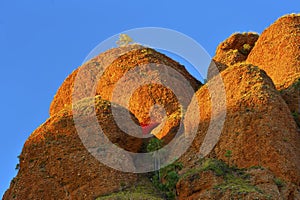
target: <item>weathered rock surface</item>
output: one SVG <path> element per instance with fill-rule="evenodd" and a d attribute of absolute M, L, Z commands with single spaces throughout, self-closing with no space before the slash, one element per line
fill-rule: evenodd
<path fill-rule="evenodd" d="M 290 14 L 292 15 L 287 15 L 280 18 L 263 32 L 257 42 L 257 43 L 247 58 L 247 62 L 255 65 L 266 71 L 273 81 L 277 89 L 281 91 L 282 96 L 288 105 L 299 127 L 299 118 L 300 112 L 299 101 L 299 87 L 296 85 L 300 76 L 300 14 Z"/>
<path fill-rule="evenodd" d="M 290 14 L 292 15 L 287 15 L 280 18 L 273 24 L 265 30 L 263 32 L 257 41 L 256 44 L 250 53 L 247 59 L 247 62 L 257 66 L 266 71 L 275 84 L 276 88 L 280 89 L 288 87 L 300 76 L 300 15 L 298 14 Z"/>
<path fill-rule="evenodd" d="M 118 48 L 114 48 L 104 52 L 92 59 L 75 70 L 67 77 L 58 90 L 51 103 L 49 112 L 51 116 L 58 112 L 68 105 L 72 104 L 72 101 L 74 89 L 74 84 L 76 80 L 76 89 L 80 90 L 80 94 L 74 98 L 74 102 L 83 98 L 95 96 L 92 89 L 96 83 L 98 73 L 103 73 L 104 67 L 110 64 L 117 58 L 126 52 L 136 49 L 143 48 L 142 46 L 138 45 L 129 45 L 127 46 L 123 46 Z M 77 76 L 79 71 L 80 71 L 80 76 Z"/>
<path fill-rule="evenodd" d="M 23 148 L 20 158 L 20 168 L 18 174 L 11 183 L 10 189 L 4 195 L 4 200 L 19 199 L 94 199 L 99 196 L 120 190 L 123 187 L 132 185 L 137 181 L 138 175 L 133 173 L 125 173 L 106 166 L 89 153 L 86 147 L 90 145 L 97 149 L 99 154 L 103 150 L 104 142 L 90 133 L 97 133 L 97 127 L 93 126 L 86 126 L 84 130 L 88 130 L 89 136 L 84 135 L 84 133 L 79 136 L 75 127 L 71 107 L 69 106 L 54 115 L 50 118 L 30 135 Z M 111 114 L 111 106 L 123 113 L 125 109 L 102 100 L 98 95 L 95 99 L 96 110 L 98 121 L 101 126 L 104 133 L 112 142 L 121 147 L 130 151 L 137 152 L 141 149 L 142 143 L 141 139 L 131 137 L 121 131 L 115 123 Z M 92 109 L 87 102 L 91 101 L 86 99 L 76 104 L 77 108 L 73 112 L 80 112 L 77 117 L 80 115 L 83 121 L 88 122 L 92 117 Z M 123 161 L 117 162 L 120 166 L 126 165 L 126 167 L 134 167 L 132 157 L 126 157 Z M 114 152 L 114 156 L 107 154 L 106 156 L 112 159 L 120 159 L 125 154 Z M 92 138 L 88 145 L 83 145 L 82 141 L 88 138 Z M 77 126 L 84 126 L 78 122 Z"/>
<path fill-rule="evenodd" d="M 209 68 L 208 77 L 208 79 L 211 79 L 212 77 L 226 69 L 227 67 L 246 60 L 250 52 L 254 46 L 259 36 L 258 34 L 249 32 L 250 33 L 235 33 L 233 34 L 219 45 L 217 48 L 215 56 L 213 58 L 214 63 L 215 63 L 218 70 L 217 72 L 215 68 Z"/>
<path fill-rule="evenodd" d="M 300 184 L 300 137 L 295 123 L 286 104 L 279 93 L 275 88 L 271 79 L 267 76 L 265 72 L 254 66 L 249 64 L 238 64 L 228 68 L 221 73 L 226 92 L 226 104 L 227 110 L 225 123 L 220 136 L 216 135 L 217 142 L 215 147 L 209 155 L 228 162 L 228 157 L 225 156 L 227 151 L 231 151 L 230 163 L 240 168 L 248 168 L 252 166 L 262 166 L 269 169 L 277 176 L 296 185 Z M 194 141 L 194 145 L 181 159 L 187 166 L 189 162 L 199 150 L 201 146 L 208 129 L 209 121 L 213 119 L 218 120 L 218 114 L 211 119 L 211 109 L 212 105 L 210 92 L 207 86 L 214 87 L 214 78 L 196 92 L 199 106 L 200 120 L 197 125 L 193 120 L 193 115 L 185 117 L 186 133 L 187 134 L 196 127 L 198 129 L 198 133 Z M 211 144 L 209 139 L 206 144 Z M 218 105 L 218 101 L 214 103 Z"/>
<path fill-rule="evenodd" d="M 271 199 L 278 199 L 282 200 L 287 199 L 299 199 L 300 195 L 296 185 L 292 185 L 277 178 L 270 170 L 259 167 L 255 167 L 241 170 L 230 168 L 219 161 L 213 163 L 207 164 L 207 162 L 201 165 L 197 164 L 183 174 L 178 182 L 176 186 L 178 193 L 178 199 L 187 200 L 199 199 L 207 200 L 211 199 L 216 200 L 223 199 L 221 200 L 234 199 L 245 199 L 249 200 L 256 199 L 266 200 Z"/>
<path fill-rule="evenodd" d="M 178 126 L 180 119 L 175 121 L 169 117 L 175 113 L 180 116 L 181 108 L 179 104 L 183 107 L 187 107 L 189 103 L 189 96 L 192 97 L 193 93 L 199 88 L 200 83 L 188 73 L 184 67 L 177 62 L 160 53 L 152 49 L 143 47 L 139 45 L 130 45 L 127 47 L 123 47 L 112 49 L 101 54 L 74 71 L 65 81 L 59 89 L 55 96 L 50 108 L 50 115 L 71 104 L 73 99 L 74 103 L 84 97 L 90 97 L 94 95 L 100 95 L 103 99 L 115 102 L 129 109 L 137 118 L 141 124 L 146 124 L 161 123 L 164 117 L 171 121 L 166 124 Z M 166 128 L 157 134 L 159 138 L 165 137 L 168 132 Z M 179 98 L 184 99 L 179 102 Z"/>
<path fill-rule="evenodd" d="M 127 167 L 133 169 L 143 162 L 128 154 L 107 149 L 108 140 L 122 149 L 132 152 L 144 152 L 149 139 L 139 138 L 150 133 L 164 140 L 164 145 L 171 141 L 179 128 L 180 121 L 184 120 L 184 130 L 180 129 L 179 139 L 176 144 L 179 150 L 184 142 L 180 140 L 190 136 L 194 130 L 197 134 L 191 146 L 179 160 L 183 165 L 183 169 L 170 173 L 176 182 L 176 192 L 178 199 L 292 199 L 300 199 L 300 136 L 296 121 L 300 125 L 300 93 L 299 89 L 300 67 L 300 16 L 295 14 L 285 16 L 279 19 L 259 36 L 252 33 L 234 34 L 219 45 L 214 60 L 220 73 L 209 69 L 208 82 L 203 86 L 187 72 L 182 65 L 155 50 L 135 44 L 112 49 L 100 54 L 77 69 L 67 78 L 57 92 L 50 106 L 50 118 L 33 132 L 24 145 L 20 158 L 20 169 L 3 198 L 4 200 L 19 199 L 119 199 L 124 195 L 133 199 L 164 199 L 165 194 L 161 195 L 156 189 L 143 190 L 132 189 L 142 183 L 149 184 L 149 174 L 125 173 Z M 98 160 L 107 159 L 114 163 L 114 170 Z M 189 97 L 196 92 L 192 103 Z M 100 126 L 104 135 L 99 134 Z M 141 191 L 148 193 L 142 196 Z M 168 181 L 164 175 L 163 181 Z M 113 110 L 119 114 L 114 115 Z M 126 123 L 130 119 L 132 123 Z"/>

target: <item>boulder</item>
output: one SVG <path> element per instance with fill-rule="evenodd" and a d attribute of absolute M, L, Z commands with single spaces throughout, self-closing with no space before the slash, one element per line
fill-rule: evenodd
<path fill-rule="evenodd" d="M 97 131 L 97 127 L 91 124 L 93 110 L 90 104 L 91 100 L 95 103 L 95 107 L 97 119 L 104 133 L 112 143 L 132 152 L 138 152 L 142 146 L 142 140 L 128 135 L 121 131 L 114 121 L 111 112 L 112 107 L 126 113 L 125 109 L 117 105 L 113 105 L 97 96 L 96 98 L 82 100 L 76 104 L 74 110 L 70 105 L 54 115 L 32 133 L 25 143 L 20 158 L 20 168 L 17 175 L 12 181 L 10 187 L 6 192 L 3 198 L 5 200 L 20 199 L 94 199 L 99 196 L 118 191 L 124 187 L 131 186 L 137 181 L 138 175 L 134 173 L 126 173 L 107 166 L 100 161 L 90 152 L 96 148 L 98 153 L 105 152 L 105 143 L 96 136 Z M 115 167 L 129 167 L 134 168 L 134 162 L 133 158 L 125 154 L 118 152 L 108 152 L 105 156 L 111 159 L 114 159 Z M 85 133 L 78 133 L 80 126 L 87 130 Z M 80 119 L 87 123 L 80 123 Z M 74 115 L 79 119 L 74 120 Z"/>
<path fill-rule="evenodd" d="M 250 53 L 246 61 L 263 69 L 270 77 L 273 81 L 277 89 L 281 89 L 289 87 L 295 80 L 300 77 L 300 14 L 292 14 L 291 15 L 287 15 L 280 18 L 274 23 L 266 29 L 263 32 L 257 41 L 256 44 Z"/>
<path fill-rule="evenodd" d="M 214 63 L 215 63 L 217 68 L 215 69 L 211 67 L 209 68 L 208 73 L 208 79 L 212 78 L 214 76 L 228 67 L 240 62 L 244 62 L 247 58 L 247 57 L 254 46 L 256 42 L 259 37 L 259 35 L 255 33 L 250 32 L 248 33 L 235 33 L 221 43 L 220 44 L 217 48 L 215 55 L 213 58 Z M 218 69 L 218 71 L 215 70 Z"/>
<path fill-rule="evenodd" d="M 285 102 L 276 90 L 272 81 L 265 72 L 254 66 L 249 64 L 238 64 L 224 70 L 221 75 L 226 93 L 226 110 L 218 109 L 218 107 L 222 102 L 222 94 L 213 88 L 218 88 L 218 83 L 216 77 L 210 81 L 196 92 L 196 97 L 199 107 L 200 119 L 196 124 L 193 112 L 186 116 L 184 121 L 186 134 L 196 129 L 198 132 L 192 146 L 185 156 L 181 158 L 183 162 L 188 164 L 197 154 L 201 156 L 203 152 L 212 146 L 211 151 L 208 155 L 204 154 L 204 156 L 212 156 L 225 161 L 229 164 L 234 165 L 240 168 L 247 168 L 253 166 L 262 166 L 270 169 L 276 176 L 299 185 L 300 179 L 300 136 L 297 130 L 296 124 Z M 218 125 L 210 128 L 211 132 L 207 135 L 207 131 L 211 122 L 220 120 L 219 117 L 226 112 L 226 118 L 223 127 Z M 217 109 L 216 115 L 212 115 L 212 98 L 214 98 L 214 108 Z M 221 130 L 221 135 L 216 131 Z M 229 150 L 231 155 L 226 155 Z"/>

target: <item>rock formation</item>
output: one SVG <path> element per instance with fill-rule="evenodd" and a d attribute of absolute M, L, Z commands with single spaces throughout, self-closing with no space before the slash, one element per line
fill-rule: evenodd
<path fill-rule="evenodd" d="M 300 94 L 299 90 L 300 66 L 300 15 L 292 14 L 280 18 L 259 36 L 253 33 L 234 34 L 218 46 L 214 60 L 220 73 L 209 69 L 207 83 L 203 85 L 190 75 L 184 67 L 177 62 L 154 50 L 137 44 L 126 45 L 103 52 L 71 73 L 58 90 L 50 106 L 50 118 L 33 132 L 25 143 L 20 156 L 20 167 L 17 175 L 11 182 L 10 187 L 3 196 L 4 200 L 21 199 L 127 199 L 167 199 L 175 196 L 179 199 L 300 199 Z M 144 153 L 149 145 L 149 132 L 164 141 L 163 145 L 168 144 L 180 128 L 178 147 L 195 132 L 195 138 L 185 153 L 173 164 L 166 166 L 158 172 L 140 174 L 124 172 L 127 168 L 134 169 L 143 162 L 133 154 L 125 154 L 123 150 L 112 152 L 107 146 L 107 140 L 118 148 L 134 153 Z M 179 126 L 183 121 L 183 127 Z"/>
<path fill-rule="evenodd" d="M 87 149 L 82 143 L 84 135 L 79 136 L 75 128 L 72 107 L 69 106 L 52 116 L 32 133 L 25 143 L 20 158 L 20 169 L 17 176 L 13 179 L 9 190 L 4 194 L 4 199 L 94 199 L 99 196 L 120 190 L 123 187 L 134 184 L 138 179 L 138 174 L 126 173 L 108 167 L 97 160 Z M 125 113 L 125 109 L 116 105 L 112 105 L 108 102 L 103 100 L 102 101 L 98 95 L 95 99 L 97 117 L 101 126 L 103 131 L 110 140 L 125 149 L 138 152 L 142 145 L 142 141 L 137 138 L 131 137 L 122 132 L 115 123 L 110 108 L 114 107 Z M 91 117 L 91 108 L 85 99 L 77 104 L 77 109 L 86 121 L 89 121 Z M 92 136 L 93 140 L 89 143 L 95 146 L 99 152 L 102 150 L 100 145 L 105 143 Z M 97 132 L 96 127 L 90 126 L 85 128 L 89 130 L 89 137 L 93 133 Z M 125 164 L 128 165 L 132 163 L 133 158 L 127 157 L 128 163 L 119 163 L 119 165 Z M 120 157 L 125 155 L 120 154 Z M 113 159 L 120 159 L 116 157 Z"/>
<path fill-rule="evenodd" d="M 265 30 L 263 32 L 257 41 L 255 46 L 247 58 L 247 62 L 257 66 L 266 71 L 266 73 L 271 77 L 277 89 L 285 88 L 291 85 L 300 75 L 300 51 L 299 46 L 300 42 L 300 14 L 292 14 L 291 15 L 287 15 L 280 18 L 273 24 Z"/>
<path fill-rule="evenodd" d="M 77 69 L 67 78 L 59 89 L 52 102 L 50 108 L 50 116 L 72 103 L 72 100 L 77 101 L 83 98 L 99 95 L 104 99 L 117 103 L 125 107 L 129 104 L 129 109 L 137 118 L 140 124 L 146 124 L 161 123 L 164 117 L 168 118 L 168 124 L 178 125 L 180 118 L 175 120 L 171 117 L 171 114 L 181 116 L 179 104 L 186 108 L 189 102 L 187 97 L 182 102 L 178 102 L 178 94 L 185 97 L 191 96 L 199 87 L 201 83 L 191 76 L 182 65 L 166 56 L 151 49 L 143 47 L 139 45 L 129 45 L 122 47 L 112 49 L 100 54 Z M 169 131 L 163 130 L 158 133 L 160 138 L 164 137 Z M 74 96 L 74 86 L 79 91 L 75 98 Z M 143 83 L 140 87 L 134 88 L 138 83 Z M 174 77 L 169 78 L 168 74 L 174 74 Z M 173 91 L 166 87 L 173 87 Z M 80 75 L 76 77 L 79 71 Z M 126 73 L 127 77 L 123 77 Z M 177 93 L 173 92 L 177 89 Z M 185 89 L 190 87 L 190 90 Z"/>
<path fill-rule="evenodd" d="M 217 74 L 221 72 L 229 66 L 231 66 L 240 62 L 244 62 L 247 58 L 250 52 L 254 46 L 259 36 L 258 34 L 249 32 L 250 33 L 236 33 L 232 34 L 229 38 L 224 41 L 217 47 L 216 54 L 213 58 L 214 63 L 215 63 L 217 68 L 216 69 L 212 68 L 209 68 L 208 77 L 208 79 L 210 79 Z M 214 70 L 218 69 L 218 71 Z"/>
<path fill-rule="evenodd" d="M 138 45 L 129 45 L 127 46 L 120 47 L 118 48 L 114 48 L 102 53 L 84 64 L 80 67 L 72 72 L 66 79 L 63 83 L 58 90 L 51 103 L 49 112 L 51 116 L 58 112 L 68 105 L 72 104 L 72 98 L 75 102 L 75 100 L 82 99 L 80 97 L 91 97 L 96 95 L 92 94 L 92 90 L 87 90 L 93 86 L 93 84 L 96 84 L 97 78 L 98 73 L 103 72 L 104 67 L 108 65 L 125 52 L 132 51 L 130 50 L 142 48 L 142 46 Z M 86 90 L 82 89 L 80 95 L 77 99 L 73 99 L 74 85 L 76 79 L 78 84 L 77 87 L 86 88 Z M 77 75 L 80 70 L 83 75 L 78 77 Z"/>
<path fill-rule="evenodd" d="M 298 124 L 299 124 L 300 107 L 299 106 L 300 98 L 299 87 L 296 86 L 299 81 L 300 75 L 300 15 L 298 14 L 290 14 L 292 15 L 287 15 L 280 18 L 273 24 L 265 30 L 263 32 L 259 38 L 255 46 L 247 58 L 247 62 L 255 65 L 266 71 L 273 81 L 277 89 L 281 91 L 283 97 L 287 103 Z"/>
<path fill-rule="evenodd" d="M 222 160 L 229 165 L 233 165 L 239 168 L 249 168 L 259 166 L 271 171 L 272 176 L 280 178 L 290 184 L 289 190 L 295 191 L 300 182 L 300 135 L 297 131 L 297 128 L 288 108 L 280 94 L 275 88 L 273 83 L 266 73 L 257 67 L 250 64 L 237 64 L 224 70 L 221 74 L 226 93 L 226 118 L 220 137 L 217 133 L 215 137 L 219 139 L 212 151 L 208 156 Z M 210 120 L 218 119 L 218 116 L 211 117 L 212 109 L 211 95 L 207 85 L 216 86 L 214 78 L 197 91 L 196 95 L 198 99 L 199 106 L 200 120 L 197 124 L 193 120 L 193 115 L 186 116 L 185 131 L 188 132 L 196 127 L 199 130 L 192 146 L 180 160 L 186 166 L 190 166 L 190 168 L 198 168 L 193 162 L 200 159 L 195 157 L 201 149 L 201 146 L 207 133 Z M 195 180 L 199 185 L 210 184 L 209 188 L 213 193 L 213 187 L 217 178 L 208 172 L 208 176 L 201 174 L 199 176 L 205 176 L 203 179 Z M 192 194 L 185 194 L 184 196 L 194 195 L 195 196 L 204 195 L 205 190 L 196 191 Z M 230 159 L 226 156 L 227 150 L 231 152 Z M 184 184 L 196 185 L 191 182 L 188 183 L 185 179 Z M 181 192 L 181 184 L 176 188 Z M 280 194 L 286 199 L 288 194 Z M 210 199 L 207 195 L 204 199 Z M 223 181 L 218 181 L 219 185 Z M 209 180 L 205 179 L 212 176 Z M 265 187 L 260 189 L 264 191 Z M 216 104 L 220 103 L 217 100 Z"/>

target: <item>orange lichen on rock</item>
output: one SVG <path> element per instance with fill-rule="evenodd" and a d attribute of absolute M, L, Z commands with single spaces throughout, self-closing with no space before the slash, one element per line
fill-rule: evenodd
<path fill-rule="evenodd" d="M 293 14 L 287 15 L 280 18 L 263 32 L 257 41 L 256 44 L 250 53 L 247 59 L 247 62 L 257 66 L 266 71 L 266 72 L 271 78 L 278 89 L 289 87 L 296 79 L 300 77 L 300 15 Z"/>
<path fill-rule="evenodd" d="M 78 134 L 78 126 L 85 126 L 77 122 L 76 128 L 73 119 L 72 108 L 69 106 L 54 115 L 32 133 L 24 145 L 20 158 L 20 169 L 17 176 L 12 182 L 10 188 L 4 195 L 4 199 L 94 199 L 101 195 L 108 194 L 115 191 L 119 191 L 122 187 L 133 185 L 138 179 L 138 175 L 133 173 L 126 173 L 111 168 L 103 164 L 90 153 L 95 147 L 98 152 L 104 151 L 105 143 L 97 137 L 97 126 L 88 125 L 85 129 L 89 135 L 84 135 L 85 133 Z M 111 113 L 111 107 L 118 109 L 120 113 L 128 112 L 119 106 L 110 104 L 109 102 L 102 100 L 99 96 L 95 98 L 95 104 L 98 121 L 104 133 L 109 139 L 113 143 L 128 151 L 139 152 L 142 146 L 142 139 L 130 136 L 120 130 L 116 124 Z M 91 99 L 79 102 L 77 112 L 80 110 L 80 114 L 83 121 L 88 122 L 92 117 L 91 107 L 88 103 Z M 128 157 L 124 158 L 124 154 L 120 153 L 119 155 L 124 161 L 116 162 L 121 168 L 124 164 L 128 167 L 134 167 L 133 157 Z M 84 138 L 91 138 L 90 142 L 86 140 Z M 119 159 L 117 156 L 110 159 Z M 115 156 L 119 154 L 114 152 Z M 86 144 L 82 144 L 84 140 Z"/>
<path fill-rule="evenodd" d="M 184 148 L 185 140 L 195 135 L 187 150 L 177 161 L 183 163 L 183 168 L 170 172 L 175 181 L 176 188 L 170 188 L 179 199 L 300 199 L 300 137 L 298 125 L 300 128 L 300 47 L 300 15 L 292 14 L 280 18 L 259 36 L 253 33 L 234 34 L 219 45 L 212 63 L 216 65 L 215 69 L 211 66 L 208 71 L 208 82 L 204 85 L 191 76 L 185 68 L 177 62 L 154 50 L 137 44 L 120 46 L 100 54 L 71 73 L 58 90 L 50 106 L 50 118 L 33 132 L 25 142 L 20 158 L 20 167 L 17 175 L 12 181 L 10 187 L 3 196 L 3 200 L 20 199 L 91 199 L 121 191 L 127 187 L 135 187 L 140 180 L 149 179 L 149 174 L 126 173 L 123 167 L 134 169 L 138 166 L 145 166 L 143 159 L 138 160 L 134 153 L 145 153 L 151 134 L 163 140 L 162 145 L 168 145 L 176 135 L 175 145 L 178 151 Z M 119 150 L 114 152 L 110 151 L 107 141 Z M 107 158 L 111 159 L 113 166 L 103 161 Z M 166 183 L 168 173 L 159 180 Z M 176 150 L 167 153 L 176 155 Z M 125 150 L 134 154 L 124 154 Z"/>
<path fill-rule="evenodd" d="M 213 154 L 219 159 L 226 160 L 225 154 L 227 150 L 232 150 L 232 156 L 231 161 L 240 168 L 245 168 L 253 166 L 262 166 L 268 168 L 278 176 L 286 180 L 299 184 L 300 182 L 300 136 L 297 131 L 296 125 L 285 102 L 275 88 L 271 79 L 267 76 L 265 72 L 252 65 L 246 64 L 238 64 L 228 68 L 221 73 L 226 93 L 226 118 L 222 132 L 212 154 Z M 197 124 L 188 122 L 193 120 L 186 116 L 185 121 L 187 133 L 195 127 L 199 126 L 197 136 L 194 142 L 195 151 L 199 151 L 209 126 L 209 120 L 214 120 L 211 117 L 211 94 L 205 84 L 196 94 L 199 104 L 200 121 Z M 215 78 L 207 83 L 214 87 Z M 214 116 L 216 121 L 218 116 Z M 218 102 L 213 103 L 218 104 Z"/>
<path fill-rule="evenodd" d="M 246 60 L 250 52 L 254 46 L 256 42 L 259 37 L 259 35 L 255 33 L 250 32 L 248 33 L 237 33 L 233 34 L 219 45 L 217 48 L 215 56 L 213 58 L 214 63 L 216 64 L 216 68 L 212 68 L 210 67 L 208 71 L 208 79 L 210 79 L 214 76 L 228 67 L 240 62 L 242 62 Z"/>

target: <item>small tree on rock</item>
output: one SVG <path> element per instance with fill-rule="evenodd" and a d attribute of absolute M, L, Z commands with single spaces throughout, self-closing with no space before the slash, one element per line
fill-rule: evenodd
<path fill-rule="evenodd" d="M 120 34 L 119 39 L 116 43 L 118 46 L 124 46 L 128 45 L 128 44 L 133 42 L 133 40 L 129 35 L 125 34 Z"/>

